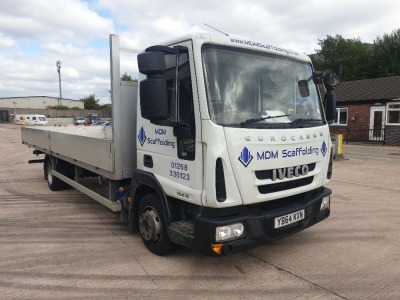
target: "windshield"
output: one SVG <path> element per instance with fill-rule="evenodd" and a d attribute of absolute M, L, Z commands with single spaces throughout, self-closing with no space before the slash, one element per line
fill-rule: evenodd
<path fill-rule="evenodd" d="M 211 121 L 223 126 L 234 126 L 245 127 L 249 126 L 265 128 L 272 127 L 302 127 L 319 126 L 324 122 L 321 113 L 321 109 L 317 89 L 313 80 L 311 64 L 266 53 L 248 51 L 235 48 L 210 45 L 203 45 L 203 64 L 205 72 L 207 100 Z"/>

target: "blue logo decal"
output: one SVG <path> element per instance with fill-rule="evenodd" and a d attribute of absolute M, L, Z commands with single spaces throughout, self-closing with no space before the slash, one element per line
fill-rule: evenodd
<path fill-rule="evenodd" d="M 138 139 L 141 145 L 142 146 L 143 146 L 147 138 L 144 130 L 142 126 L 141 128 L 138 135 Z"/>
<path fill-rule="evenodd" d="M 324 158 L 328 150 L 327 146 L 324 140 L 322 144 L 321 150 L 322 156 L 323 154 Z"/>
<path fill-rule="evenodd" d="M 238 159 L 246 168 L 249 165 L 253 158 L 253 157 L 247 147 L 244 147 L 242 151 L 240 157 L 239 155 Z"/>

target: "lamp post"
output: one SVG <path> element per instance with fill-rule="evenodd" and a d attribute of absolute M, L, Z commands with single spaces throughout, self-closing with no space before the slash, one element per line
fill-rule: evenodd
<path fill-rule="evenodd" d="M 59 101 L 58 105 L 61 106 L 61 100 L 62 96 L 61 89 L 61 71 L 60 73 L 61 66 L 61 62 L 59 59 L 57 62 L 56 60 L 57 71 L 59 75 Z"/>
<path fill-rule="evenodd" d="M 13 102 L 14 106 L 14 120 L 16 116 L 16 110 L 17 102 Z"/>

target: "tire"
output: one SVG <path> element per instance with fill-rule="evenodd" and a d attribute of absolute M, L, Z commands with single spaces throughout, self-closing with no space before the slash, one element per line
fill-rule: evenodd
<path fill-rule="evenodd" d="M 45 160 L 43 164 L 44 180 L 46 181 L 48 180 L 48 176 L 47 163 L 48 159 L 46 155 Z"/>
<path fill-rule="evenodd" d="M 51 170 L 53 169 L 50 158 L 46 158 L 44 164 L 44 172 L 45 176 L 44 176 L 47 181 L 50 190 L 55 191 L 61 190 L 66 188 L 67 186 L 67 184 L 63 182 L 63 181 L 56 177 L 51 174 Z"/>
<path fill-rule="evenodd" d="M 164 217 L 163 209 L 160 200 L 155 193 L 145 195 L 139 204 L 138 215 L 139 230 L 142 238 L 143 242 L 148 250 L 157 255 L 163 256 L 171 252 L 174 248 L 174 244 L 170 240 L 168 236 L 166 224 Z"/>

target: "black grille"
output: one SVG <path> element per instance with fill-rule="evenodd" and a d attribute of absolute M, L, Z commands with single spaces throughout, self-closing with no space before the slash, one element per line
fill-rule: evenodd
<path fill-rule="evenodd" d="M 259 209 L 263 211 L 269 211 L 273 209 L 284 207 L 286 207 L 293 204 L 298 202 L 304 199 L 304 194 L 299 194 L 301 195 L 296 195 L 275 200 L 268 201 L 261 203 L 247 205 L 247 208 L 252 209 L 257 208 L 255 209 Z"/>
<path fill-rule="evenodd" d="M 308 177 L 295 180 L 288 181 L 271 184 L 263 185 L 258 186 L 259 193 L 264 194 L 266 194 L 278 192 L 286 190 L 290 190 L 296 188 L 308 185 L 312 183 L 314 178 L 315 177 L 312 176 Z"/>
<path fill-rule="evenodd" d="M 292 224 L 290 224 L 286 226 L 266 232 L 268 236 L 272 239 L 278 239 L 294 233 L 304 228 L 302 227 L 300 221 Z"/>
<path fill-rule="evenodd" d="M 256 178 L 260 180 L 271 179 L 272 179 L 273 175 L 272 177 L 273 170 L 271 169 L 267 170 L 265 170 L 255 171 Z M 306 165 L 308 165 L 309 172 L 313 171 L 315 169 L 316 165 L 316 163 L 311 163 Z M 301 167 L 299 166 L 293 166 L 296 167 Z"/>

